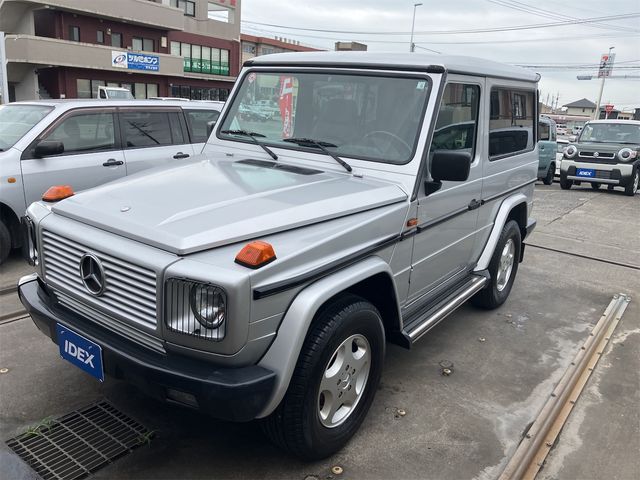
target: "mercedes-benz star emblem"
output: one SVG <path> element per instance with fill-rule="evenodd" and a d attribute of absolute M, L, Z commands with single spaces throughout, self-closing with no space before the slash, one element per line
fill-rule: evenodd
<path fill-rule="evenodd" d="M 599 152 L 594 152 L 593 157 L 597 157 L 595 158 L 599 157 Z"/>
<path fill-rule="evenodd" d="M 101 295 L 105 289 L 105 276 L 103 267 L 99 259 L 94 254 L 86 253 L 80 258 L 80 276 L 85 287 L 88 292 L 96 296 Z"/>

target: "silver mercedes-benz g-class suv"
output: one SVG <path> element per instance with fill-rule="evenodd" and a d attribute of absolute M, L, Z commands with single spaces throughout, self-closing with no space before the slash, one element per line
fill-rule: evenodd
<path fill-rule="evenodd" d="M 510 293 L 524 250 L 523 240 L 536 224 L 530 217 L 537 171 L 537 74 L 486 60 L 415 54 L 298 53 L 263 56 L 247 62 L 200 158 L 184 165 L 154 169 L 73 196 L 67 187 L 54 188 L 46 198 L 61 201 L 32 203 L 25 218 L 28 253 L 38 273 L 20 280 L 19 295 L 40 330 L 58 343 L 61 356 L 100 380 L 107 374 L 130 382 L 161 399 L 201 409 L 218 418 L 239 421 L 260 419 L 268 436 L 284 448 L 306 459 L 322 458 L 340 449 L 359 427 L 371 405 L 380 381 L 387 340 L 407 348 L 468 299 L 482 308 L 500 307 Z M 279 113 L 267 119 L 242 114 L 262 100 L 278 103 Z"/>

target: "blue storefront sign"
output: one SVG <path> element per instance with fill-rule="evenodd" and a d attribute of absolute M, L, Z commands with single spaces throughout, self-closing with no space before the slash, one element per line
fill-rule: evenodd
<path fill-rule="evenodd" d="M 136 70 L 155 71 L 159 71 L 159 56 L 137 53 L 116 51 L 112 51 L 112 66 L 115 67 Z"/>

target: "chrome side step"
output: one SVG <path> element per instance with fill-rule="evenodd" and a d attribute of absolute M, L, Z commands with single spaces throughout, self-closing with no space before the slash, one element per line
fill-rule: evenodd
<path fill-rule="evenodd" d="M 471 275 L 467 280 L 456 288 L 452 290 L 450 294 L 443 298 L 437 300 L 434 304 L 428 305 L 407 322 L 405 322 L 405 328 L 402 333 L 409 345 L 414 343 L 435 326 L 485 286 L 488 280 L 487 276 Z"/>

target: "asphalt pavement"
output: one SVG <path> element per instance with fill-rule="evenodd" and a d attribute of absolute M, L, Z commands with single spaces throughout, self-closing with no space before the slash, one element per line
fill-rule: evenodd
<path fill-rule="evenodd" d="M 103 385 L 60 358 L 56 346 L 27 319 L 0 325 L 0 367 L 9 371 L 0 375 L 0 438 L 5 441 L 46 417 L 61 415 L 103 398 L 156 432 L 152 442 L 94 474 L 92 478 L 199 478 L 378 479 L 401 478 L 448 479 L 492 479 L 498 476 L 549 395 L 615 293 L 628 293 L 634 297 L 538 477 L 545 479 L 635 479 L 640 468 L 640 296 L 640 195 L 630 199 L 620 192 L 592 191 L 590 187 L 561 191 L 557 184 L 548 186 L 536 185 L 534 216 L 539 220 L 508 302 L 496 311 L 479 311 L 468 304 L 440 324 L 409 351 L 389 345 L 380 390 L 361 429 L 343 451 L 321 462 L 303 463 L 282 452 L 268 442 L 255 423 L 238 424 L 216 421 L 191 410 L 163 404 L 148 398 L 129 385 L 108 379 Z M 29 478 L 30 473 L 2 443 L 0 447 L 0 478 Z M 0 270 L 1 284 L 12 283 L 26 268 L 16 257 Z M 453 374 L 443 377 L 439 363 L 445 360 L 453 363 Z M 339 476 L 331 472 L 333 465 L 344 469 Z"/>

